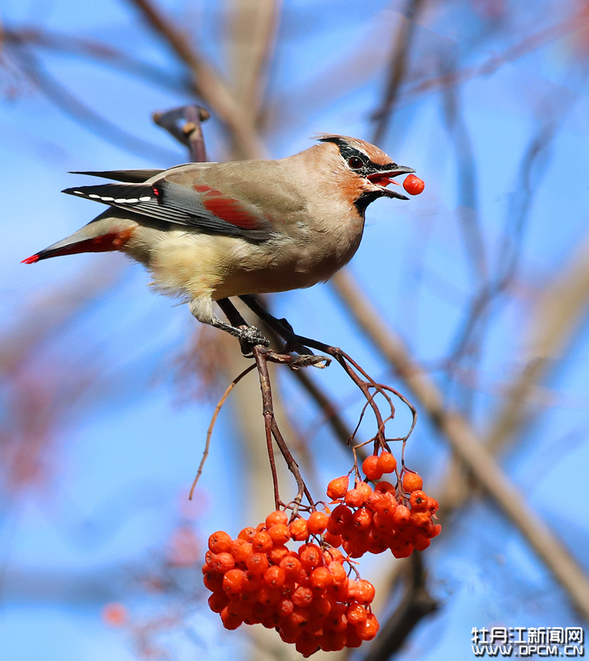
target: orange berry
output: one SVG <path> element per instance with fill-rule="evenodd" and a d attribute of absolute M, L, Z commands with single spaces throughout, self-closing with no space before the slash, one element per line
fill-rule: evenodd
<path fill-rule="evenodd" d="M 375 485 L 375 492 L 383 493 L 388 492 L 395 494 L 395 487 L 389 482 L 384 480 L 379 482 Z"/>
<path fill-rule="evenodd" d="M 427 508 L 427 504 L 428 498 L 424 491 L 418 489 L 412 492 L 410 498 L 410 504 L 413 511 L 425 511 Z"/>
<path fill-rule="evenodd" d="M 246 572 L 246 576 L 245 581 L 243 587 L 243 591 L 239 598 L 245 601 L 244 596 L 246 593 L 255 595 L 259 589 L 261 589 L 264 585 L 264 583 L 261 575 L 257 574 L 253 574 L 250 572 Z M 257 597 L 253 601 L 257 601 Z"/>
<path fill-rule="evenodd" d="M 305 606 L 309 606 L 312 602 L 314 597 L 311 588 L 300 586 L 296 588 L 291 596 L 291 599 L 294 605 L 302 607 Z"/>
<path fill-rule="evenodd" d="M 346 578 L 343 582 L 335 582 L 329 589 L 329 594 L 335 597 L 339 601 L 346 600 L 347 598 L 348 584 L 350 579 Z"/>
<path fill-rule="evenodd" d="M 302 606 L 298 606 L 294 601 L 295 605 L 293 612 L 286 620 L 287 624 L 293 627 L 301 629 L 308 623 L 310 619 L 310 615 L 308 609 Z"/>
<path fill-rule="evenodd" d="M 427 537 L 423 535 L 416 535 L 413 539 L 412 543 L 416 551 L 422 551 L 429 547 L 432 541 Z"/>
<path fill-rule="evenodd" d="M 222 552 L 214 556 L 210 564 L 213 571 L 223 574 L 227 571 L 231 569 L 235 566 L 235 559 L 230 553 L 226 552 Z"/>
<path fill-rule="evenodd" d="M 363 622 L 367 619 L 368 613 L 364 606 L 358 603 L 352 603 L 348 608 L 346 616 L 349 624 L 354 625 L 359 624 Z"/>
<path fill-rule="evenodd" d="M 396 559 L 409 557 L 412 553 L 414 548 L 412 544 L 406 541 L 400 540 L 391 545 L 391 551 Z"/>
<path fill-rule="evenodd" d="M 224 627 L 229 630 L 233 630 L 238 628 L 242 624 L 243 620 L 239 617 L 230 613 L 227 606 L 221 611 L 220 615 Z"/>
<path fill-rule="evenodd" d="M 361 492 L 364 501 L 372 495 L 373 491 L 370 485 L 363 481 L 361 481 L 356 484 L 355 488 Z"/>
<path fill-rule="evenodd" d="M 209 596 L 208 601 L 208 605 L 212 612 L 219 613 L 228 605 L 229 599 L 225 593 L 215 592 Z"/>
<path fill-rule="evenodd" d="M 282 523 L 272 525 L 267 532 L 271 538 L 274 545 L 282 545 L 290 540 L 290 533 L 289 529 L 287 525 Z"/>
<path fill-rule="evenodd" d="M 344 497 L 348 489 L 349 480 L 348 476 L 341 476 L 343 477 L 336 478 L 330 481 L 327 488 L 327 496 L 333 500 L 339 499 Z"/>
<path fill-rule="evenodd" d="M 250 527 L 246 527 L 248 528 L 245 528 L 239 533 L 238 538 L 246 541 L 251 543 L 251 542 L 257 531 L 256 528 Z"/>
<path fill-rule="evenodd" d="M 342 528 L 350 524 L 352 519 L 352 512 L 347 506 L 342 504 L 336 507 L 330 515 L 330 523 L 327 525 L 331 532 L 338 534 L 335 529 L 339 528 L 340 533 Z"/>
<path fill-rule="evenodd" d="M 288 518 L 287 514 L 283 511 L 278 510 L 271 513 L 267 516 L 265 520 L 265 524 L 268 529 L 272 527 L 273 525 L 277 524 L 281 524 L 288 525 Z"/>
<path fill-rule="evenodd" d="M 298 576 L 301 569 L 301 563 L 298 558 L 291 556 L 286 556 L 280 561 L 279 565 L 284 571 L 287 579 L 296 579 Z"/>
<path fill-rule="evenodd" d="M 314 568 L 319 566 L 323 561 L 323 555 L 320 547 L 315 544 L 305 544 L 300 547 L 299 552 L 300 561 L 302 566 L 305 571 L 310 571 Z"/>
<path fill-rule="evenodd" d="M 328 568 L 323 566 L 314 568 L 310 575 L 311 588 L 316 592 L 320 593 L 328 589 L 334 582 L 334 578 Z"/>
<path fill-rule="evenodd" d="M 235 559 L 236 563 L 245 563 L 250 556 L 253 552 L 252 544 L 244 540 L 245 539 L 238 538 L 231 543 L 231 547 L 230 551 Z"/>
<path fill-rule="evenodd" d="M 305 658 L 312 656 L 319 648 L 319 643 L 315 640 L 305 640 L 301 637 L 296 640 L 295 645 L 297 651 Z"/>
<path fill-rule="evenodd" d="M 216 554 L 224 552 L 230 552 L 232 539 L 226 532 L 222 531 L 217 531 L 210 536 L 208 540 L 208 546 L 212 553 Z"/>
<path fill-rule="evenodd" d="M 246 565 L 251 574 L 259 576 L 263 575 L 268 568 L 269 565 L 267 553 L 253 553 L 247 561 Z"/>
<path fill-rule="evenodd" d="M 334 583 L 344 583 L 347 578 L 347 574 L 345 569 L 342 564 L 335 560 L 329 563 L 328 568 L 333 577 Z"/>
<path fill-rule="evenodd" d="M 428 530 L 432 526 L 431 519 L 431 514 L 427 511 L 412 511 L 411 518 L 411 523 L 417 528 L 422 529 L 422 531 Z"/>
<path fill-rule="evenodd" d="M 341 551 L 337 548 L 329 548 L 324 551 L 324 561 L 327 566 L 331 561 L 336 561 L 341 564 L 344 562 L 344 557 Z"/>
<path fill-rule="evenodd" d="M 223 580 L 223 575 L 216 572 L 209 572 L 203 576 L 203 582 L 206 588 L 213 592 L 218 592 L 222 590 Z"/>
<path fill-rule="evenodd" d="M 289 550 L 286 546 L 282 545 L 278 545 L 273 547 L 268 553 L 268 558 L 270 562 L 275 565 L 279 565 L 282 559 L 289 554 Z"/>
<path fill-rule="evenodd" d="M 403 475 L 402 481 L 403 489 L 409 493 L 422 488 L 423 484 L 423 480 L 417 473 L 411 472 L 406 471 Z"/>
<path fill-rule="evenodd" d="M 384 514 L 380 512 L 375 512 L 373 516 L 372 522 L 375 530 L 380 531 L 390 531 L 394 526 L 394 514 L 389 512 L 389 513 Z"/>
<path fill-rule="evenodd" d="M 252 545 L 254 553 L 267 553 L 271 549 L 273 545 L 273 541 L 270 535 L 267 532 L 261 531 L 257 532 L 252 541 Z"/>
<path fill-rule="evenodd" d="M 327 526 L 329 520 L 329 516 L 325 512 L 315 511 L 310 514 L 307 523 L 308 530 L 310 534 L 319 534 L 323 533 Z"/>
<path fill-rule="evenodd" d="M 364 460 L 362 464 L 362 470 L 368 480 L 378 480 L 382 477 L 383 471 L 378 467 L 379 457 L 375 455 L 371 455 Z"/>
<path fill-rule="evenodd" d="M 366 641 L 371 640 L 375 637 L 379 630 L 380 626 L 376 617 L 373 613 L 369 613 L 365 621 L 357 625 L 356 626 L 356 631 L 359 638 Z"/>
<path fill-rule="evenodd" d="M 322 618 L 328 615 L 331 610 L 332 606 L 332 602 L 328 596 L 324 595 L 315 595 L 314 599 L 312 603 L 309 608 L 311 614 L 318 619 Z"/>
<path fill-rule="evenodd" d="M 427 502 L 427 511 L 429 511 L 432 516 L 435 515 L 439 508 L 439 504 L 437 500 L 431 497 L 428 497 Z"/>
<path fill-rule="evenodd" d="M 346 504 L 350 507 L 357 508 L 361 506 L 364 501 L 364 497 L 361 491 L 355 488 L 347 492 L 344 499 Z"/>
<path fill-rule="evenodd" d="M 351 648 L 355 648 L 360 647 L 363 641 L 358 635 L 355 626 L 349 624 L 347 631 L 346 643 L 346 647 Z"/>
<path fill-rule="evenodd" d="M 378 460 L 378 467 L 382 473 L 391 473 L 395 471 L 397 464 L 396 460 L 393 454 L 387 451 L 383 451 Z"/>
<path fill-rule="evenodd" d="M 279 617 L 284 618 L 288 617 L 293 611 L 294 607 L 293 602 L 289 599 L 285 598 L 281 598 L 276 602 L 275 606 L 275 610 Z"/>
<path fill-rule="evenodd" d="M 403 525 L 409 523 L 411 516 L 411 511 L 406 507 L 400 504 L 395 510 L 393 517 L 393 521 L 396 526 Z"/>
<path fill-rule="evenodd" d="M 388 491 L 388 492 L 381 493 L 381 495 L 377 502 L 373 506 L 373 511 L 384 515 L 391 514 L 396 510 L 397 506 L 397 502 L 392 492 Z"/>
<path fill-rule="evenodd" d="M 356 591 L 355 591 L 354 597 L 357 601 L 362 604 L 369 604 L 373 601 L 375 594 L 375 588 L 370 582 L 366 580 L 361 579 L 357 581 Z"/>
<path fill-rule="evenodd" d="M 373 518 L 371 513 L 367 508 L 362 507 L 356 511 L 353 515 L 352 520 L 353 525 L 357 530 L 364 531 L 369 529 L 372 523 Z"/>
<path fill-rule="evenodd" d="M 349 579 L 347 584 L 347 588 L 345 598 L 349 601 L 355 600 L 355 596 L 358 586 L 358 581 L 353 579 Z"/>
<path fill-rule="evenodd" d="M 224 574 L 223 579 L 223 589 L 229 596 L 238 595 L 243 589 L 246 577 L 245 572 L 240 569 L 231 569 Z"/>
<path fill-rule="evenodd" d="M 337 535 L 330 532 L 326 532 L 324 536 L 325 542 L 333 547 L 339 547 L 342 543 L 342 539 L 340 535 Z"/>
<path fill-rule="evenodd" d="M 296 541 L 304 541 L 309 538 L 309 533 L 306 519 L 300 518 L 290 523 L 289 528 L 291 538 Z"/>
<path fill-rule="evenodd" d="M 347 616 L 346 618 L 347 606 L 344 604 L 335 604 L 325 619 L 327 626 L 333 631 L 341 632 L 347 630 Z"/>
<path fill-rule="evenodd" d="M 277 566 L 271 566 L 264 572 L 263 579 L 265 583 L 274 588 L 282 587 L 286 579 L 286 575 L 284 571 L 281 567 Z"/>
<path fill-rule="evenodd" d="M 258 593 L 258 603 L 265 605 L 274 605 L 281 599 L 282 595 L 280 588 L 272 587 L 268 585 L 261 588 Z"/>
<path fill-rule="evenodd" d="M 419 178 L 412 174 L 409 174 L 403 182 L 403 186 L 407 193 L 411 195 L 418 195 L 422 193 L 426 184 Z"/>

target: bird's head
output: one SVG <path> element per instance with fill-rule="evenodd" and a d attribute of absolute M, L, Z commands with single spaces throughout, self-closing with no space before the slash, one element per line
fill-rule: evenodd
<path fill-rule="evenodd" d="M 322 134 L 316 137 L 320 142 L 335 145 L 337 149 L 335 156 L 338 160 L 339 170 L 345 176 L 349 186 L 350 194 L 359 213 L 363 214 L 369 204 L 380 197 L 387 197 L 408 200 L 409 198 L 396 191 L 385 187 L 394 182 L 394 177 L 415 172 L 412 168 L 401 166 L 393 162 L 390 157 L 374 145 L 361 140 L 346 136 L 327 134 Z"/>

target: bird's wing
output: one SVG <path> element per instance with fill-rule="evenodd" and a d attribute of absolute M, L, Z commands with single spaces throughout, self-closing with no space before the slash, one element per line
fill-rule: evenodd
<path fill-rule="evenodd" d="M 73 171 L 69 174 L 79 174 L 97 177 L 104 178 L 127 183 L 142 183 L 151 178 L 156 177 L 166 170 L 158 169 L 134 169 L 132 170 L 98 171 Z"/>
<path fill-rule="evenodd" d="M 153 220 L 165 222 L 198 229 L 206 233 L 240 237 L 256 241 L 265 241 L 273 234 L 270 220 L 259 207 L 249 202 L 236 199 L 195 178 L 192 186 L 182 185 L 169 181 L 163 176 L 150 183 L 115 183 L 67 188 L 64 193 L 80 196 L 118 208 L 124 209 Z"/>

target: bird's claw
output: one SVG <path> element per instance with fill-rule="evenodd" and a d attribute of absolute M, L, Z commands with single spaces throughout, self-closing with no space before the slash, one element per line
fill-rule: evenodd
<path fill-rule="evenodd" d="M 249 326 L 245 327 L 242 327 L 235 329 L 237 331 L 236 336 L 239 340 L 242 352 L 244 356 L 249 356 L 253 355 L 253 347 L 261 345 L 267 348 L 270 344 L 270 341 L 263 335 L 260 330 L 253 326 Z"/>

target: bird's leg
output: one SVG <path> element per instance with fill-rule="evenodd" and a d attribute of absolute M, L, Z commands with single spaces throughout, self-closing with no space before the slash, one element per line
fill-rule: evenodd
<path fill-rule="evenodd" d="M 312 354 L 311 347 L 328 354 L 332 353 L 330 346 L 312 339 L 296 334 L 289 322 L 285 319 L 277 319 L 266 310 L 253 295 L 243 295 L 238 297 L 271 328 L 281 337 L 287 342 L 286 351 L 295 351 L 301 355 Z"/>
<path fill-rule="evenodd" d="M 214 315 L 212 315 L 211 325 L 221 329 L 239 339 L 243 355 L 252 355 L 252 348 L 257 345 L 269 346 L 270 342 L 261 333 L 256 327 L 249 326 L 228 298 L 217 300 L 217 303 L 229 320 L 230 324 L 224 323 Z"/>

